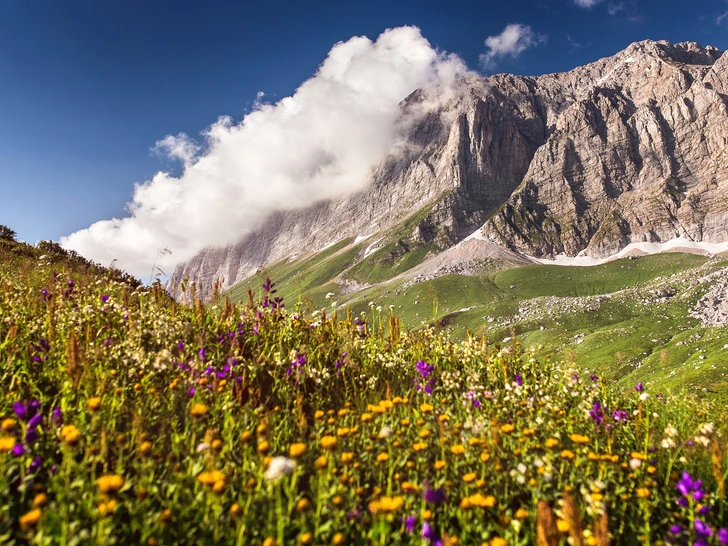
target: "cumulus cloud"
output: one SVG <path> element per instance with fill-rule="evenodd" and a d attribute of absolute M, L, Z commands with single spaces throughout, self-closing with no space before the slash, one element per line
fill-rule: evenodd
<path fill-rule="evenodd" d="M 514 59 L 521 55 L 526 49 L 536 46 L 546 41 L 546 36 L 534 32 L 530 26 L 519 24 L 508 24 L 500 35 L 486 37 L 485 44 L 488 49 L 485 53 L 481 54 L 479 59 L 482 67 L 486 70 L 492 70 L 498 63 L 502 59 L 508 57 Z"/>
<path fill-rule="evenodd" d="M 335 44 L 313 77 L 301 84 L 294 94 L 273 104 L 265 103 L 263 93 L 258 93 L 253 110 L 239 122 L 223 116 L 203 133 L 202 146 L 186 135 L 168 136 L 158 141 L 152 150 L 183 162 L 183 172 L 176 177 L 167 172 L 158 172 L 152 179 L 135 187 L 132 201 L 127 206 L 129 217 L 100 221 L 61 240 L 61 244 L 105 265 L 117 258 L 119 266 L 138 276 L 148 276 L 160 248 L 171 248 L 172 256 L 161 256 L 156 265 L 166 268 L 188 259 L 206 246 L 234 243 L 259 226 L 272 211 L 303 207 L 364 188 L 371 168 L 384 158 L 397 136 L 401 101 L 418 87 L 449 86 L 468 71 L 459 57 L 436 51 L 414 26 L 386 30 L 375 41 L 360 36 Z"/>

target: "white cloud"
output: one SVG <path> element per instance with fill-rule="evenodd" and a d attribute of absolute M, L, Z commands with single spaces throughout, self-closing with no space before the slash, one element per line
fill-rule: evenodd
<path fill-rule="evenodd" d="M 574 0 L 574 3 L 578 6 L 584 8 L 590 8 L 601 2 L 601 0 Z"/>
<path fill-rule="evenodd" d="M 164 137 L 152 149 L 182 161 L 184 168 L 179 178 L 160 171 L 150 180 L 135 187 L 132 202 L 127 205 L 130 217 L 100 221 L 61 240 L 61 244 L 105 265 L 117 258 L 120 267 L 138 276 L 147 276 L 160 248 L 170 248 L 174 254 L 162 257 L 156 264 L 164 269 L 188 259 L 206 246 L 234 243 L 258 226 L 274 211 L 302 207 L 363 188 L 372 167 L 382 159 L 395 143 L 400 113 L 399 102 L 416 89 L 429 86 L 449 86 L 468 70 L 458 57 L 436 51 L 414 26 L 387 30 L 374 41 L 358 36 L 335 45 L 314 76 L 299 86 L 293 95 L 273 104 L 263 102 L 264 93 L 258 93 L 253 110 L 238 123 L 224 116 L 204 131 L 204 148 L 184 134 Z"/>
<path fill-rule="evenodd" d="M 158 141 L 152 149 L 153 153 L 173 159 L 180 160 L 185 166 L 191 164 L 196 155 L 201 151 L 200 146 L 186 134 L 181 133 L 176 136 L 168 135 L 164 138 Z"/>
<path fill-rule="evenodd" d="M 728 18 L 728 11 L 727 11 L 723 13 L 716 18 L 716 24 L 719 25 L 727 18 Z"/>
<path fill-rule="evenodd" d="M 491 70 L 496 66 L 500 59 L 507 57 L 516 58 L 527 49 L 538 45 L 546 41 L 546 36 L 534 32 L 530 26 L 519 24 L 508 24 L 500 35 L 487 37 L 484 43 L 489 50 L 480 55 L 480 64 L 486 70 Z"/>

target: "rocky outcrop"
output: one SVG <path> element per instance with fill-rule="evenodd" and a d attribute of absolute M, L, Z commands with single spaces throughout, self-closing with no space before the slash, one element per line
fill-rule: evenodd
<path fill-rule="evenodd" d="M 410 120 L 401 146 L 372 171 L 366 190 L 302 210 L 280 212 L 270 217 L 260 229 L 233 246 L 204 251 L 176 269 L 167 286 L 173 293 L 184 276 L 208 290 L 216 279 L 223 279 L 226 288 L 254 273 L 256 269 L 293 255 L 317 251 L 338 240 L 386 231 L 426 206 L 430 209 L 408 238 L 442 251 L 482 227 L 482 237 L 521 253 L 546 258 L 559 254 L 605 257 L 636 241 L 660 242 L 680 236 L 697 241 L 720 242 L 728 239 L 728 54 L 692 43 L 638 42 L 616 55 L 564 73 L 533 77 L 506 75 L 461 80 L 445 105 L 429 109 L 428 90 L 416 91 L 402 103 L 403 119 Z"/>
<path fill-rule="evenodd" d="M 672 45 L 662 42 L 640 42 L 615 56 L 573 71 L 568 78 L 580 83 L 571 86 L 573 99 L 555 118 L 548 139 L 538 150 L 520 186 L 483 228 L 485 236 L 529 255 L 547 257 L 562 253 L 572 256 L 580 252 L 593 257 L 608 257 L 632 242 L 662 242 L 681 236 L 694 241 L 721 242 L 728 238 L 728 163 L 725 159 L 728 146 L 728 121 L 724 74 L 728 59 L 714 48 L 702 48 L 692 43 Z M 558 76 L 538 78 L 538 87 L 552 87 Z"/>

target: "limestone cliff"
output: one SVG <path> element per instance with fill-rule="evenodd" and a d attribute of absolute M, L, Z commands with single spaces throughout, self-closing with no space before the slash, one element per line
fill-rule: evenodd
<path fill-rule="evenodd" d="M 282 211 L 269 218 L 262 227 L 233 246 L 207 249 L 176 269 L 167 286 L 173 293 L 184 276 L 208 289 L 218 277 L 227 288 L 264 266 L 293 255 L 316 251 L 343 238 L 384 232 L 427 205 L 432 208 L 408 237 L 442 251 L 483 226 L 483 236 L 514 250 L 539 257 L 583 253 L 597 257 L 611 255 L 632 242 L 662 241 L 681 236 L 700 241 L 719 242 L 727 239 L 728 213 L 728 55 L 693 43 L 637 42 L 616 55 L 565 73 L 533 77 L 502 75 L 461 80 L 451 96 L 434 108 L 426 90 L 415 92 L 402 103 L 402 117 L 409 120 L 400 147 L 372 171 L 366 190 L 302 210 Z"/>

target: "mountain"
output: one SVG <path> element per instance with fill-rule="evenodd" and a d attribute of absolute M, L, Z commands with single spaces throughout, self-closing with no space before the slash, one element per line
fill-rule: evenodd
<path fill-rule="evenodd" d="M 607 257 L 634 243 L 662 243 L 679 237 L 689 242 L 719 243 L 728 240 L 728 163 L 726 159 L 728 136 L 728 57 L 717 49 L 696 44 L 646 41 L 633 44 L 619 54 L 564 73 L 533 77 L 502 74 L 484 78 L 463 78 L 447 95 L 437 96 L 435 90 L 418 90 L 402 102 L 402 120 L 407 120 L 400 144 L 372 173 L 365 190 L 304 209 L 275 213 L 256 231 L 230 247 L 207 249 L 176 269 L 166 287 L 179 296 L 179 282 L 185 277 L 209 297 L 215 280 L 222 280 L 222 288 L 229 288 L 262 268 L 304 256 L 339 256 L 328 264 L 342 291 L 349 291 L 407 272 L 412 275 L 440 254 L 440 269 L 455 251 L 460 263 L 487 260 L 513 264 L 560 255 Z"/>

